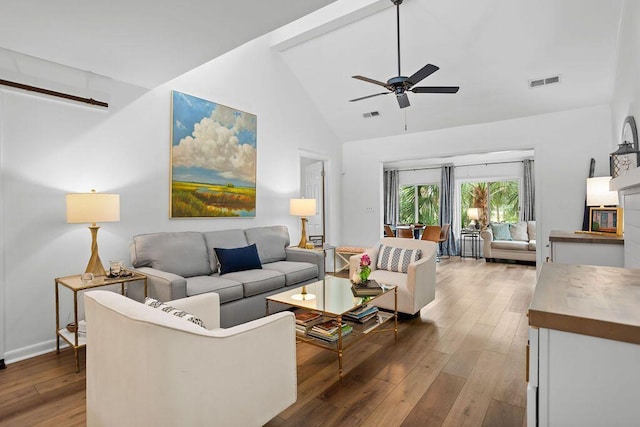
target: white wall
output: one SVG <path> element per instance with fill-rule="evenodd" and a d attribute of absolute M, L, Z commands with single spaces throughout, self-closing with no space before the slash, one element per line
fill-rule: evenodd
<path fill-rule="evenodd" d="M 612 127 L 612 138 L 611 153 L 617 149 L 617 144 L 621 143 L 622 126 L 626 116 L 633 115 L 638 125 L 640 126 L 640 28 L 638 24 L 640 20 L 640 2 L 627 0 L 624 4 L 622 15 L 621 29 L 619 34 L 617 63 L 615 65 L 615 79 L 613 83 L 613 95 L 611 103 Z"/>
<path fill-rule="evenodd" d="M 548 236 L 551 229 L 574 230 L 581 229 L 589 163 L 591 157 L 596 158 L 596 176 L 608 174 L 608 156 L 610 145 L 610 106 L 604 105 L 557 113 L 455 128 L 347 143 L 343 148 L 344 173 L 343 178 L 343 244 L 368 246 L 376 242 L 381 235 L 382 213 L 382 163 L 416 157 L 420 158 L 516 149 L 535 149 L 536 210 L 538 230 L 538 262 L 542 261 L 548 254 Z M 373 213 L 365 214 L 367 208 L 373 208 Z"/>
<path fill-rule="evenodd" d="M 211 230 L 279 224 L 288 225 L 293 241 L 300 234 L 299 219 L 289 216 L 288 199 L 299 195 L 298 154 L 301 149 L 316 152 L 329 158 L 337 171 L 341 171 L 341 147 L 333 134 L 317 117 L 314 107 L 278 55 L 270 51 L 264 36 L 149 92 L 113 81 L 110 96 L 110 109 L 106 111 L 17 92 L 0 91 L 4 108 L 0 112 L 4 200 L 3 221 L 6 268 L 3 274 L 5 297 L 2 309 L 6 323 L 4 327 L 4 352 L 8 362 L 53 349 L 55 339 L 54 278 L 83 272 L 90 254 L 90 235 L 85 225 L 65 223 L 65 192 L 87 192 L 94 187 L 99 192 L 111 191 L 121 194 L 121 222 L 103 224 L 98 237 L 101 258 L 105 264 L 111 259 L 129 260 L 128 243 L 134 234 L 173 230 Z M 257 204 L 255 219 L 213 219 L 169 220 L 170 104 L 173 89 L 256 114 L 258 119 Z M 338 220 L 340 176 L 336 172 L 328 178 L 334 192 L 330 195 L 329 234 L 332 238 L 340 233 Z M 71 292 L 63 293 L 61 323 L 67 323 L 71 310 Z"/>

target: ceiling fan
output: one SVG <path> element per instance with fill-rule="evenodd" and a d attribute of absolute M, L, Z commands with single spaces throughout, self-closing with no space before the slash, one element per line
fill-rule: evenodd
<path fill-rule="evenodd" d="M 398 76 L 390 78 L 386 83 L 362 76 L 358 75 L 352 76 L 353 78 L 385 87 L 388 91 L 349 100 L 353 102 L 373 97 L 393 93 L 396 95 L 400 108 L 407 108 L 410 104 L 406 91 L 416 93 L 437 93 L 454 94 L 458 92 L 459 86 L 423 86 L 415 87 L 413 86 L 439 69 L 436 65 L 428 64 L 409 77 L 401 76 L 400 57 L 400 11 L 399 7 L 403 0 L 391 0 L 397 9 L 397 48 Z"/>

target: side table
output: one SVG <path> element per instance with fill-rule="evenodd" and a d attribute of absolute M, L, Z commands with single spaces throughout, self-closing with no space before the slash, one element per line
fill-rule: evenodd
<path fill-rule="evenodd" d="M 131 276 L 111 278 L 104 276 L 99 276 L 88 282 L 82 282 L 81 275 L 68 276 L 55 279 L 56 328 L 56 353 L 60 353 L 60 340 L 61 336 L 74 350 L 76 367 L 76 372 L 79 372 L 79 355 L 78 350 L 86 345 L 86 337 L 80 334 L 78 329 L 78 293 L 85 290 L 117 284 L 121 284 L 121 294 L 124 295 L 125 291 L 125 283 L 137 281 L 143 281 L 144 285 L 144 295 L 147 296 L 147 276 L 138 272 L 128 271 L 133 274 Z M 67 331 L 66 326 L 61 328 L 60 324 L 59 301 L 59 289 L 61 285 L 73 292 L 74 310 L 74 320 L 76 327 L 74 332 Z"/>
<path fill-rule="evenodd" d="M 461 229 L 461 258 L 470 257 L 466 253 L 466 244 L 468 239 L 472 240 L 471 241 L 471 257 L 476 259 L 480 259 L 480 230 L 472 229 Z"/>

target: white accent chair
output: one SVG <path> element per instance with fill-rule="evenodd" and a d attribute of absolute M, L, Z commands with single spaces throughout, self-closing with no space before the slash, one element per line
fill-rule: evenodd
<path fill-rule="evenodd" d="M 199 317 L 208 329 L 115 293 L 97 290 L 86 292 L 84 297 L 87 328 L 86 367 L 86 409 L 88 426 L 214 426 L 262 426 L 297 400 L 297 383 L 295 333 L 295 320 L 292 312 L 282 312 L 227 329 L 219 328 L 219 297 L 215 292 L 167 302 L 172 306 Z"/>
<path fill-rule="evenodd" d="M 398 311 L 410 315 L 415 315 L 425 306 L 435 299 L 436 275 L 436 266 L 437 244 L 431 241 L 388 237 L 384 237 L 373 248 L 369 248 L 365 251 L 371 259 L 371 273 L 369 278 L 382 284 L 398 286 Z M 376 265 L 380 245 L 396 247 L 406 249 L 421 249 L 421 259 L 409 265 L 407 273 L 402 273 L 377 269 Z M 389 293 L 375 301 L 375 305 L 392 311 L 394 307 L 393 293 Z M 360 261 L 363 253 L 350 257 L 350 263 L 349 278 L 359 271 Z"/>

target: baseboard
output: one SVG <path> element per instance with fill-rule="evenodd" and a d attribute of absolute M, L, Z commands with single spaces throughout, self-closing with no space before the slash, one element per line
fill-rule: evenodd
<path fill-rule="evenodd" d="M 40 343 L 14 350 L 5 352 L 5 359 L 3 359 L 6 364 L 10 364 L 51 352 L 56 350 L 56 339 L 50 340 Z M 61 339 L 60 345 L 60 349 L 68 347 L 68 344 Z"/>

